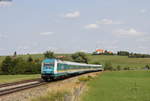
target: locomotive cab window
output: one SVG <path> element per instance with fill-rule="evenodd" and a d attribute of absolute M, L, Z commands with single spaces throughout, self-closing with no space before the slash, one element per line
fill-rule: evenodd
<path fill-rule="evenodd" d="M 50 67 L 48 68 L 54 67 L 54 64 L 52 63 L 44 63 L 44 67 Z"/>

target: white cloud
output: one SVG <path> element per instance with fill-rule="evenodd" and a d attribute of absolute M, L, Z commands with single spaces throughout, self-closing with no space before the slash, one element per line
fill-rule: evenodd
<path fill-rule="evenodd" d="M 140 32 L 133 28 L 128 28 L 130 29 L 119 29 L 114 31 L 113 33 L 117 35 L 124 36 L 139 36 L 145 34 L 142 32 Z"/>
<path fill-rule="evenodd" d="M 70 12 L 65 14 L 64 17 L 67 18 L 76 18 L 80 16 L 80 12 L 78 11 L 73 11 L 75 12 Z"/>
<path fill-rule="evenodd" d="M 114 24 L 120 24 L 122 23 L 118 21 L 114 21 L 110 19 L 103 19 L 99 21 L 96 22 L 99 24 L 107 25 Z"/>
<path fill-rule="evenodd" d="M 95 29 L 99 28 L 97 24 L 89 24 L 84 27 L 87 29 Z"/>
<path fill-rule="evenodd" d="M 99 21 L 95 21 L 97 22 L 93 24 L 89 24 L 84 27 L 87 29 L 95 29 L 99 28 L 100 25 L 105 25 L 118 24 L 122 24 L 122 22 L 116 21 L 114 21 L 110 19 L 103 19 Z"/>
<path fill-rule="evenodd" d="M 41 33 L 40 34 L 40 35 L 44 35 L 45 36 L 54 34 L 54 32 L 43 32 Z"/>
<path fill-rule="evenodd" d="M 11 0 L 0 0 L 0 7 L 2 7 L 11 6 L 12 4 Z"/>
<path fill-rule="evenodd" d="M 141 8 L 140 13 L 145 13 L 149 10 L 145 9 L 142 9 Z"/>

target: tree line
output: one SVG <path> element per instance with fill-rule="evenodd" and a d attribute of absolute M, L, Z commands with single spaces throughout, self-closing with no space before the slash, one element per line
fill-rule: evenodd
<path fill-rule="evenodd" d="M 1 71 L 1 74 L 36 74 L 40 73 L 40 61 L 37 59 L 35 60 L 34 61 L 30 55 L 27 60 L 24 59 L 20 57 L 15 57 L 7 56 L 3 61 L 0 67 Z"/>
<path fill-rule="evenodd" d="M 39 74 L 41 71 L 41 64 L 42 60 L 40 59 L 34 59 L 29 55 L 27 59 L 25 59 L 22 57 L 18 57 L 16 53 L 15 51 L 14 56 L 6 56 L 4 60 L 2 62 L 0 66 L 0 74 Z M 89 59 L 86 53 L 82 52 L 77 52 L 73 54 L 69 55 L 67 55 L 59 57 L 53 52 L 51 51 L 47 51 L 43 53 L 45 59 L 46 58 L 52 58 L 68 61 L 70 61 L 82 63 L 87 63 L 87 64 L 89 63 Z M 128 70 L 132 69 L 128 67 L 124 67 L 124 68 L 119 65 L 118 66 L 114 68 L 111 62 L 109 61 L 105 61 L 105 63 L 103 65 L 104 69 L 107 70 Z M 128 51 L 124 51 L 122 52 L 118 52 L 118 55 L 125 56 L 130 56 L 130 53 L 126 52 Z M 95 61 L 91 64 L 101 64 L 100 61 Z M 150 65 L 146 65 L 146 66 L 142 68 L 145 69 L 150 69 Z"/>
<path fill-rule="evenodd" d="M 41 70 L 41 62 L 43 62 L 39 59 L 34 59 L 30 56 L 26 59 L 25 59 L 22 57 L 17 57 L 17 53 L 15 52 L 13 56 L 6 56 L 4 60 L 2 62 L 0 66 L 0 74 L 39 74 Z M 77 52 L 71 55 L 72 56 L 67 56 L 60 58 L 59 58 L 54 54 L 55 53 L 51 51 L 47 51 L 43 54 L 44 56 L 44 58 L 54 58 L 62 60 L 71 61 L 82 63 L 88 63 L 88 59 L 85 53 L 83 52 Z"/>
<path fill-rule="evenodd" d="M 109 53 L 106 49 L 104 53 L 101 53 L 97 54 L 97 52 L 93 52 L 92 55 L 113 55 L 124 56 L 128 56 L 130 58 L 150 58 L 150 55 L 149 54 L 145 54 L 135 53 L 131 52 L 131 53 L 127 51 L 119 51 L 116 53 Z"/>
<path fill-rule="evenodd" d="M 127 51 L 119 51 L 118 50 L 117 55 L 124 56 L 128 56 L 130 58 L 150 58 L 150 55 L 148 54 L 147 54 L 133 53 L 131 51 L 131 53 Z"/>

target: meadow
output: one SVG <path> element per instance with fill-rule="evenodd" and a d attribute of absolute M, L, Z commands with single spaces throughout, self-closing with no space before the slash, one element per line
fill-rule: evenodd
<path fill-rule="evenodd" d="M 27 75 L 0 75 L 0 84 L 3 83 L 7 83 L 14 82 L 18 81 L 31 79 L 40 78 L 40 74 L 32 74 L 34 75 L 29 74 Z"/>
<path fill-rule="evenodd" d="M 150 85 L 149 87 L 150 81 L 150 71 L 119 71 L 115 72 L 104 72 L 97 77 L 95 79 L 88 82 L 88 91 L 83 95 L 82 100 L 85 101 L 150 101 Z"/>
<path fill-rule="evenodd" d="M 88 55 L 89 61 L 90 63 L 99 62 L 104 65 L 106 61 L 107 62 L 110 62 L 111 63 L 113 67 L 115 67 L 119 66 L 123 68 L 127 67 L 134 68 L 142 68 L 146 66 L 144 65 L 150 64 L 150 58 L 128 58 L 128 56 L 118 56 L 104 55 Z"/>

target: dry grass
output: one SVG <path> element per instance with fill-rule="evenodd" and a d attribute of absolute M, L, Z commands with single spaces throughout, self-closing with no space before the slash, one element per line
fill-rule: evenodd
<path fill-rule="evenodd" d="M 86 85 L 86 81 L 93 79 L 95 76 L 99 74 L 100 73 L 91 73 L 83 75 L 82 75 L 78 77 L 69 79 L 70 80 L 65 80 L 60 82 L 54 83 L 48 86 L 50 87 L 46 88 L 48 89 L 48 92 L 46 94 L 41 96 L 37 98 L 32 98 L 32 100 L 30 101 L 77 101 L 81 100 L 79 98 L 82 92 L 83 92 L 83 87 L 84 89 Z"/>
<path fill-rule="evenodd" d="M 41 96 L 37 98 L 31 100 L 34 101 L 64 101 L 64 96 L 69 93 L 65 91 L 58 91 L 56 92 L 48 92 L 45 96 Z"/>

